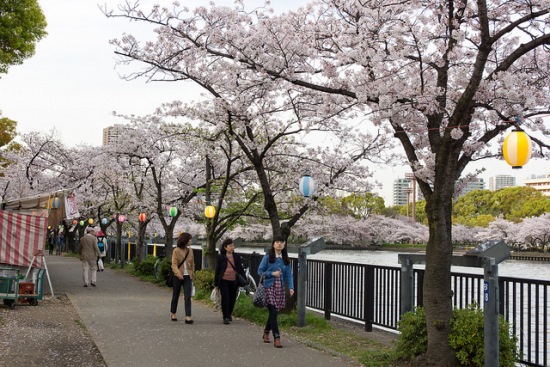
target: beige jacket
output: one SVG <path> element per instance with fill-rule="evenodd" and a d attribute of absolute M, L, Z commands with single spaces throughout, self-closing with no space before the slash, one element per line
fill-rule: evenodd
<path fill-rule="evenodd" d="M 81 238 L 79 242 L 79 250 L 80 260 L 90 262 L 96 261 L 100 254 L 97 244 L 96 237 L 90 234 L 87 234 Z"/>
<path fill-rule="evenodd" d="M 193 253 L 192 249 L 188 247 L 184 249 L 177 247 L 173 250 L 172 257 L 172 266 L 171 264 L 172 272 L 177 276 L 183 276 L 184 270 L 184 265 L 183 263 L 179 269 L 178 266 L 183 260 L 189 250 L 189 254 L 186 259 L 185 264 L 187 267 L 187 271 L 191 279 L 194 280 L 194 275 L 195 265 Z"/>

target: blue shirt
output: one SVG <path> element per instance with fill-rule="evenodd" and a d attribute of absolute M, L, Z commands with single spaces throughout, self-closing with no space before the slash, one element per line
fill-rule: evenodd
<path fill-rule="evenodd" d="M 265 274 L 264 286 L 268 288 L 272 285 L 276 277 L 271 274 L 274 272 L 280 270 L 282 271 L 281 279 L 283 280 L 283 286 L 286 282 L 286 287 L 289 289 L 294 289 L 293 282 L 292 268 L 291 264 L 285 265 L 283 260 L 281 257 L 277 257 L 274 263 L 269 263 L 269 255 L 264 255 L 264 256 L 258 268 L 258 275 Z"/>

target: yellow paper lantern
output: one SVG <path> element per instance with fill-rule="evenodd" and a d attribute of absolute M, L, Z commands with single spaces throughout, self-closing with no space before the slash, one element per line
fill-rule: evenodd
<path fill-rule="evenodd" d="M 207 205 L 205 209 L 205 216 L 210 219 L 214 217 L 216 213 L 216 209 L 215 206 L 211 205 Z"/>
<path fill-rule="evenodd" d="M 88 222 L 89 225 L 93 225 L 94 221 L 94 219 L 90 218 L 89 217 Z"/>
<path fill-rule="evenodd" d="M 524 132 L 520 130 L 514 130 L 505 138 L 503 146 L 503 154 L 504 158 L 508 164 L 512 166 L 513 169 L 519 169 L 528 162 L 531 156 L 532 145 L 530 137 Z"/>

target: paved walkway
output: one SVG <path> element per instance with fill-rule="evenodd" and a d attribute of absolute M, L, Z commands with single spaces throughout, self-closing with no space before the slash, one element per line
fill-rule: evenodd
<path fill-rule="evenodd" d="M 193 302 L 192 315 L 195 322 L 191 325 L 184 324 L 183 299 L 178 306 L 178 322 L 170 321 L 169 307 L 172 290 L 145 282 L 124 273 L 108 269 L 97 274 L 97 287 L 83 287 L 81 262 L 74 257 L 45 255 L 55 295 L 66 294 L 76 309 L 102 354 L 108 366 L 113 367 L 131 366 L 136 367 L 183 366 L 217 367 L 224 365 L 239 367 L 244 366 L 255 366 L 278 367 L 288 365 L 304 367 L 313 366 L 349 367 L 356 365 L 333 357 L 322 351 L 315 350 L 289 338 L 282 332 L 283 349 L 278 349 L 261 341 L 262 327 L 236 317 L 231 325 L 224 325 L 220 313 L 209 307 Z M 46 278 L 44 292 L 51 293 Z"/>

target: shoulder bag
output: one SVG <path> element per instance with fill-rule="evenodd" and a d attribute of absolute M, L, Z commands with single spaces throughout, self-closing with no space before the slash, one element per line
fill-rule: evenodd
<path fill-rule="evenodd" d="M 166 279 L 165 284 L 170 287 L 173 287 L 174 278 L 175 276 L 172 270 L 170 272 Z M 191 251 L 191 249 L 188 249 L 188 251 L 183 260 L 182 261 L 178 266 L 178 269 L 184 263 L 186 259 L 189 254 L 189 251 Z"/>
<path fill-rule="evenodd" d="M 226 257 L 227 262 L 230 264 L 235 271 L 236 275 L 236 280 L 239 287 L 245 287 L 247 284 L 248 283 L 245 277 L 244 277 L 239 273 L 237 271 L 235 267 L 231 261 Z"/>

